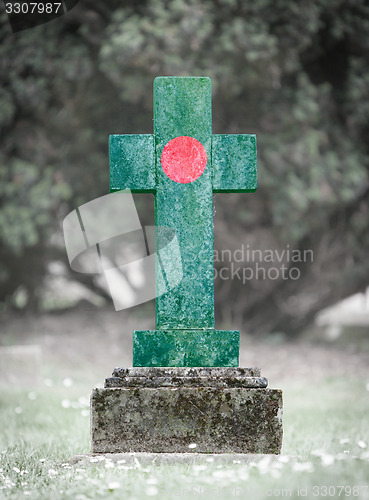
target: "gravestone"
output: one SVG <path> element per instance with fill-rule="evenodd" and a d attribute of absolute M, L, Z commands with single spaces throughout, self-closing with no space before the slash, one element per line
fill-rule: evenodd
<path fill-rule="evenodd" d="M 133 368 L 115 368 L 112 377 L 106 379 L 104 388 L 94 390 L 91 398 L 92 452 L 184 452 L 193 451 L 207 453 L 279 453 L 282 441 L 282 391 L 267 389 L 267 381 L 256 368 L 239 368 L 239 331 L 215 330 L 214 306 L 213 247 L 213 192 L 252 192 L 256 190 L 256 136 L 243 134 L 223 135 L 212 134 L 210 79 L 201 77 L 158 77 L 154 83 L 154 134 L 140 135 L 110 135 L 110 191 L 128 189 L 135 193 L 146 192 L 153 193 L 155 198 L 155 223 L 157 227 L 169 227 L 175 231 L 180 251 L 183 277 L 179 285 L 161 295 L 161 287 L 176 276 L 176 262 L 169 252 L 157 254 L 156 279 L 156 329 L 133 332 Z M 163 277 L 162 269 L 171 270 Z M 156 242 L 160 247 L 160 230 Z"/>

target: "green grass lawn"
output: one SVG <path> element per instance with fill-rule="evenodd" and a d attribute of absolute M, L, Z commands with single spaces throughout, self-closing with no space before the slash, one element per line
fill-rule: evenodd
<path fill-rule="evenodd" d="M 72 466 L 70 460 L 74 455 L 90 453 L 88 399 L 91 388 L 87 386 L 47 387 L 33 392 L 10 390 L 0 392 L 0 498 L 67 499 L 81 500 L 90 498 L 133 499 L 156 497 L 162 499 L 191 498 L 212 499 L 289 497 L 294 498 L 369 498 L 369 393 L 366 386 L 367 381 L 342 378 L 327 379 L 311 386 L 305 381 L 284 384 L 284 443 L 280 458 L 259 457 L 247 464 L 239 463 L 220 464 L 216 458 L 206 456 L 192 465 L 144 464 L 137 460 L 132 463 L 89 460 Z"/>

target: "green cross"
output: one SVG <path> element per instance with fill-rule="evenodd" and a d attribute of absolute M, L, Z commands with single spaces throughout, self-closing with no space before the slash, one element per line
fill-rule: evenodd
<path fill-rule="evenodd" d="M 155 197 L 155 225 L 174 228 L 178 239 L 182 262 L 183 279 L 177 287 L 156 298 L 156 330 L 136 331 L 133 338 L 133 366 L 238 366 L 239 346 L 239 331 L 215 331 L 214 306 L 213 239 L 213 193 L 232 192 L 254 192 L 257 186 L 256 175 L 256 135 L 235 134 L 219 135 L 212 134 L 211 103 L 211 80 L 205 77 L 157 77 L 154 82 L 154 134 L 142 135 L 110 135 L 110 191 L 116 191 L 129 188 L 133 193 L 153 193 Z"/>

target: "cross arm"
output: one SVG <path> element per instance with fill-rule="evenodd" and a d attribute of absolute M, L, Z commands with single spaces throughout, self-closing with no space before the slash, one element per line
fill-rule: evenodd
<path fill-rule="evenodd" d="M 109 140 L 110 187 L 111 192 L 127 189 L 137 193 L 149 192 L 154 193 L 156 188 L 155 163 L 155 155 L 154 136 L 150 134 L 132 135 L 110 135 Z"/>
<path fill-rule="evenodd" d="M 252 134 L 225 134 L 215 135 L 212 136 L 212 155 L 213 177 L 213 192 L 254 192 L 257 188 L 256 140 L 256 136 Z"/>

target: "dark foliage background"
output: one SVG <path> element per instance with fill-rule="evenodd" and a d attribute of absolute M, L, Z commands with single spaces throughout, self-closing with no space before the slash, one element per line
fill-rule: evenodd
<path fill-rule="evenodd" d="M 109 133 L 152 133 L 152 82 L 157 75 L 207 75 L 213 79 L 213 133 L 257 133 L 258 139 L 259 190 L 253 195 L 228 194 L 215 196 L 215 245 L 218 250 L 240 248 L 282 250 L 286 248 L 314 251 L 314 262 L 286 263 L 301 270 L 301 280 L 267 279 L 216 281 L 217 322 L 231 323 L 251 333 L 281 331 L 292 335 L 307 326 L 319 309 L 363 288 L 369 283 L 368 245 L 369 241 L 369 8 L 365 0 L 308 0 L 300 3 L 287 0 L 198 0 L 104 1 L 81 0 L 77 7 L 56 21 L 13 35 L 4 12 L 0 17 L 0 134 L 0 300 L 3 311 L 18 306 L 14 298 L 21 288 L 26 294 L 26 309 L 39 310 L 41 292 L 52 261 L 67 262 L 61 239 L 61 220 L 71 209 L 108 192 L 108 168 L 107 145 Z M 143 218 L 151 221 L 152 203 L 146 199 L 140 201 Z M 83 279 L 88 286 L 97 288 L 92 277 L 74 274 L 73 279 Z M 226 264 L 217 262 L 218 269 Z"/>

